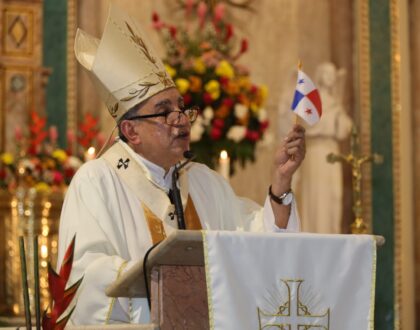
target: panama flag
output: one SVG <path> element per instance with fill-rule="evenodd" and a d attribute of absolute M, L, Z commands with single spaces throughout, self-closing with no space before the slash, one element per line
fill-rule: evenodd
<path fill-rule="evenodd" d="M 320 96 L 318 91 L 314 84 L 311 80 L 303 71 L 299 70 L 298 75 L 295 94 L 292 106 L 292 110 L 306 122 L 310 125 L 314 125 L 319 121 L 322 114 L 322 106 Z"/>

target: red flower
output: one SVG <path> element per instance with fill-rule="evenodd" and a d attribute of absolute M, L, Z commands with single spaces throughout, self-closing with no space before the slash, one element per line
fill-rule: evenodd
<path fill-rule="evenodd" d="M 264 132 L 269 126 L 269 121 L 267 120 L 264 121 L 260 123 L 260 128 L 261 132 Z"/>
<path fill-rule="evenodd" d="M 223 98 L 222 104 L 227 107 L 230 108 L 234 105 L 234 101 L 230 98 L 225 98 L 224 100 Z"/>
<path fill-rule="evenodd" d="M 1 168 L 0 171 L 0 179 L 3 180 L 6 178 L 6 173 L 5 169 Z"/>
<path fill-rule="evenodd" d="M 226 24 L 226 32 L 224 40 L 225 43 L 229 41 L 233 35 L 233 28 L 232 24 Z"/>
<path fill-rule="evenodd" d="M 223 120 L 219 118 L 215 118 L 213 121 L 213 127 L 220 129 L 222 129 L 223 128 L 225 123 L 224 122 Z"/>
<path fill-rule="evenodd" d="M 158 31 L 164 27 L 165 25 L 160 19 L 159 15 L 155 12 L 153 12 L 152 17 L 152 27 Z"/>
<path fill-rule="evenodd" d="M 177 28 L 176 27 L 171 25 L 170 27 L 169 25 L 169 30 L 170 34 L 173 39 L 176 39 L 177 32 Z"/>
<path fill-rule="evenodd" d="M 191 94 L 187 93 L 188 94 L 184 94 L 183 96 L 184 104 L 186 105 L 188 105 L 192 102 L 192 98 Z"/>
<path fill-rule="evenodd" d="M 206 92 L 203 95 L 203 100 L 205 104 L 211 104 L 213 100 L 210 94 Z"/>
<path fill-rule="evenodd" d="M 251 87 L 250 91 L 252 94 L 256 94 L 258 91 L 258 87 L 256 85 L 252 84 Z"/>
<path fill-rule="evenodd" d="M 212 140 L 217 140 L 221 138 L 222 134 L 222 130 L 220 128 L 213 126 L 210 132 L 210 136 Z"/>
<path fill-rule="evenodd" d="M 250 141 L 254 142 L 258 141 L 260 135 L 259 134 L 257 131 L 247 130 L 246 135 L 246 139 L 248 139 Z"/>
<path fill-rule="evenodd" d="M 240 53 L 241 54 L 245 53 L 248 49 L 248 40 L 244 38 L 243 38 L 241 42 L 241 46 Z"/>
<path fill-rule="evenodd" d="M 67 168 L 64 170 L 64 174 L 66 178 L 72 178 L 74 176 L 75 172 L 75 170 L 71 168 Z"/>
<path fill-rule="evenodd" d="M 205 22 L 205 18 L 207 13 L 207 6 L 205 2 L 200 2 L 197 7 L 197 13 L 199 18 L 199 22 L 200 28 L 203 28 Z"/>
<path fill-rule="evenodd" d="M 218 3 L 214 8 L 214 20 L 216 23 L 221 20 L 222 20 L 225 14 L 225 7 L 223 3 Z"/>
<path fill-rule="evenodd" d="M 63 179 L 63 175 L 60 172 L 56 171 L 54 171 L 53 176 L 53 180 L 54 184 L 60 184 L 62 183 L 64 178 Z"/>
<path fill-rule="evenodd" d="M 226 88 L 229 82 L 229 78 L 221 76 L 219 79 L 219 81 L 222 87 L 225 88 Z"/>

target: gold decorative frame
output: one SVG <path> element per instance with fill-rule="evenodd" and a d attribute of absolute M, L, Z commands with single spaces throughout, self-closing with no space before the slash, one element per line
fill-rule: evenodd
<path fill-rule="evenodd" d="M 401 149 L 404 145 L 413 143 L 408 140 L 409 133 L 405 132 L 408 128 L 407 114 L 410 110 L 405 100 L 407 96 L 402 89 L 407 73 L 402 66 L 402 59 L 406 45 L 401 37 L 408 31 L 402 31 L 404 19 L 402 11 L 407 9 L 407 0 L 389 0 L 390 9 L 391 53 L 391 73 L 392 111 L 392 162 L 394 209 L 394 320 L 394 329 L 409 328 L 414 322 L 414 315 L 411 310 L 411 297 L 406 297 L 407 286 L 414 283 L 410 275 L 409 261 L 412 256 L 410 230 L 404 228 L 412 226 L 412 213 L 410 215 L 412 191 L 412 183 L 406 179 L 410 172 L 410 161 L 411 153 Z M 370 89 L 371 83 L 370 70 L 371 66 L 370 51 L 370 35 L 369 0 L 356 0 L 355 13 L 357 44 L 357 107 L 356 122 L 360 126 L 362 154 L 371 154 L 371 94 Z M 364 217 L 372 229 L 372 168 L 370 164 L 364 168 L 363 177 L 363 193 Z M 405 283 L 407 279 L 409 283 Z"/>
<path fill-rule="evenodd" d="M 368 0 L 358 0 L 355 4 L 355 25 L 357 42 L 356 45 L 357 63 L 356 68 L 356 101 L 355 122 L 360 128 L 360 137 L 361 153 L 367 156 L 371 154 L 371 100 L 370 86 L 371 82 L 370 73 L 370 44 L 369 21 L 369 4 Z M 363 168 L 362 187 L 363 218 L 371 231 L 372 226 L 372 210 L 371 163 L 367 163 Z"/>
<path fill-rule="evenodd" d="M 395 316 L 394 329 L 409 329 L 414 328 L 415 319 L 414 276 L 414 236 L 414 215 L 413 152 L 414 142 L 412 132 L 412 119 L 413 109 L 411 105 L 409 55 L 410 49 L 408 23 L 409 0 L 390 0 L 391 44 L 391 76 L 392 98 L 392 124 L 393 174 L 394 218 L 394 290 Z"/>
<path fill-rule="evenodd" d="M 391 77 L 392 103 L 392 128 L 393 168 L 393 178 L 394 212 L 394 314 L 394 329 L 401 329 L 402 301 L 402 294 L 401 277 L 402 273 L 401 256 L 401 206 L 400 167 L 400 114 L 401 110 L 400 69 L 401 71 L 400 63 L 401 57 L 400 53 L 399 30 L 399 15 L 398 0 L 390 0 L 391 44 Z"/>
<path fill-rule="evenodd" d="M 67 130 L 76 133 L 77 127 L 77 100 L 76 77 L 76 62 L 73 49 L 74 49 L 74 43 L 75 33 L 77 26 L 77 0 L 67 0 Z"/>

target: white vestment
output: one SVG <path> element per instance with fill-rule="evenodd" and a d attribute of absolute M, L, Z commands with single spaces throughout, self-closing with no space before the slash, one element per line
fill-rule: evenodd
<path fill-rule="evenodd" d="M 74 324 L 99 324 L 121 322 L 144 323 L 149 322 L 149 311 L 146 299 L 110 298 L 105 295 L 105 288 L 109 285 L 123 272 L 142 259 L 147 250 L 152 246 L 152 240 L 141 203 L 138 197 L 116 172 L 118 167 L 102 158 L 85 163 L 74 177 L 66 194 L 60 221 L 58 264 L 62 261 L 66 249 L 75 233 L 76 235 L 75 252 L 70 284 L 84 276 L 82 283 L 78 291 L 76 308 L 71 319 Z M 180 173 L 181 193 L 184 185 L 188 186 L 188 192 L 193 202 L 203 229 L 210 230 L 237 230 L 261 232 L 266 231 L 282 231 L 274 224 L 274 216 L 268 197 L 263 207 L 250 200 L 237 197 L 227 182 L 219 175 L 202 164 L 191 163 Z M 167 235 L 177 227 L 177 222 L 169 216 L 173 208 L 167 195 L 170 185 L 170 175 L 165 175 L 164 170 L 142 158 L 124 143 L 120 141 L 109 149 L 123 149 L 130 158 L 130 163 L 122 157 L 118 170 L 124 171 L 125 165 L 132 166 L 134 161 L 139 170 L 138 177 L 144 178 L 145 185 L 139 188 L 146 201 L 159 206 L 154 213 L 162 218 Z M 293 232 L 299 231 L 299 220 L 294 202 L 286 231 Z"/>

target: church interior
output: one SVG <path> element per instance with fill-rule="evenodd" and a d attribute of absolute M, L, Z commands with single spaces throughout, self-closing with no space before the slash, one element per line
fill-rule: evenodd
<path fill-rule="evenodd" d="M 202 3 L 202 12 L 192 13 L 191 20 L 202 20 L 206 10 L 227 22 L 228 29 L 221 45 L 213 45 L 214 40 L 200 40 L 208 47 L 221 48 L 243 71 L 243 82 L 260 94 L 252 113 L 261 127 L 247 135 L 239 129 L 221 137 L 223 124 L 206 127 L 214 114 L 232 111 L 243 121 L 248 120 L 241 107 L 229 102 L 209 114 L 207 103 L 191 131 L 192 148 L 202 161 L 224 176 L 237 194 L 264 204 L 273 171 L 272 157 L 276 147 L 296 120 L 291 110 L 298 66 L 312 78 L 321 95 L 323 113 L 318 125 L 306 126 L 306 159 L 293 181 L 303 232 L 328 234 L 370 234 L 383 236 L 386 242 L 377 251 L 375 306 L 375 329 L 420 329 L 420 239 L 420 176 L 420 150 L 415 141 L 420 141 L 420 20 L 420 0 L 195 0 L 111 0 L 140 21 L 154 47 L 171 71 L 171 57 L 178 42 L 193 43 L 195 37 L 204 35 L 200 29 L 185 22 L 183 9 L 190 3 Z M 96 157 L 100 149 L 108 144 L 115 124 L 96 92 L 93 82 L 75 59 L 74 42 L 77 27 L 100 39 L 106 21 L 110 0 L 0 0 L 0 316 L 0 327 L 12 326 L 23 317 L 18 236 L 39 235 L 41 301 L 48 306 L 47 262 L 56 263 L 58 227 L 63 197 L 73 175 L 83 163 Z M 213 86 L 201 86 L 200 74 L 206 71 L 204 62 L 196 62 L 197 74 L 196 80 L 188 82 L 181 78 L 175 81 L 185 100 L 191 97 L 189 91 L 215 96 Z"/>

